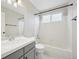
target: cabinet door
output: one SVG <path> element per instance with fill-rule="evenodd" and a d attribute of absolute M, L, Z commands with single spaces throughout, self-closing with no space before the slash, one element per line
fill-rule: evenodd
<path fill-rule="evenodd" d="M 17 51 L 8 56 L 2 59 L 19 59 L 19 57 L 23 55 L 23 49 L 21 49 Z M 23 59 L 22 57 L 21 59 Z"/>
<path fill-rule="evenodd" d="M 27 46 L 25 46 L 24 50 L 25 48 L 25 50 L 24 54 L 28 52 L 26 51 L 28 51 L 34 47 L 35 47 L 35 42 L 33 42 Z"/>
<path fill-rule="evenodd" d="M 23 59 L 35 59 L 35 48 L 33 48 L 33 49 L 26 54 L 25 53 L 25 58 Z"/>

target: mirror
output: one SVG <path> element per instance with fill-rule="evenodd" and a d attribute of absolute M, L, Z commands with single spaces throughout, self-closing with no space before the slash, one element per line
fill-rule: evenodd
<path fill-rule="evenodd" d="M 1 6 L 1 35 L 2 37 L 9 36 L 14 36 L 12 37 L 20 35 L 19 34 L 19 29 L 21 29 L 23 33 L 23 30 L 24 29 L 19 28 L 19 21 L 25 22 L 24 21 L 24 16 L 23 15 L 16 12 L 7 8 L 3 6 Z M 23 24 L 22 27 L 23 28 Z M 22 24 L 22 23 L 21 22 L 21 24 Z"/>

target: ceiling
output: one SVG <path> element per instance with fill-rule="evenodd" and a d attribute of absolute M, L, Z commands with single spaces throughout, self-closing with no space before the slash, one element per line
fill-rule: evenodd
<path fill-rule="evenodd" d="M 32 4 L 36 7 L 38 11 L 43 11 L 48 9 L 53 8 L 57 6 L 62 5 L 68 2 L 69 1 L 71 0 L 30 0 Z"/>

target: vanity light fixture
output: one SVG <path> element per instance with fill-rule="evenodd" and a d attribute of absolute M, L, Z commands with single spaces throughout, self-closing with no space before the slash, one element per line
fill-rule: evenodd
<path fill-rule="evenodd" d="M 12 0 L 13 6 L 17 8 L 18 4 L 18 0 Z"/>
<path fill-rule="evenodd" d="M 18 5 L 21 5 L 21 0 L 18 0 Z"/>
<path fill-rule="evenodd" d="M 21 6 L 21 0 L 7 0 L 8 4 L 12 4 L 13 6 L 17 8 L 20 4 Z"/>
<path fill-rule="evenodd" d="M 15 8 L 16 6 L 16 9 L 18 4 L 16 2 L 12 5 L 14 5 Z"/>
<path fill-rule="evenodd" d="M 12 1 L 11 0 L 7 0 L 8 5 L 9 4 L 12 4 Z"/>

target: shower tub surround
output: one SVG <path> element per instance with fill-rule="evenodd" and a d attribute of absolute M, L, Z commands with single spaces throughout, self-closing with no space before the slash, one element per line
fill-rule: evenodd
<path fill-rule="evenodd" d="M 55 59 L 72 59 L 72 50 L 68 49 L 61 48 L 57 47 L 49 46 L 51 45 L 43 44 L 45 45 L 45 49 L 43 50 L 45 50 L 45 54 L 46 54 L 53 57 Z"/>
<path fill-rule="evenodd" d="M 35 42 L 35 38 L 33 37 L 26 38 L 24 37 L 19 37 L 15 38 L 16 39 L 9 41 L 11 40 L 6 40 L 1 42 L 1 58 L 3 58 L 7 56 L 20 49 L 34 42 Z"/>

